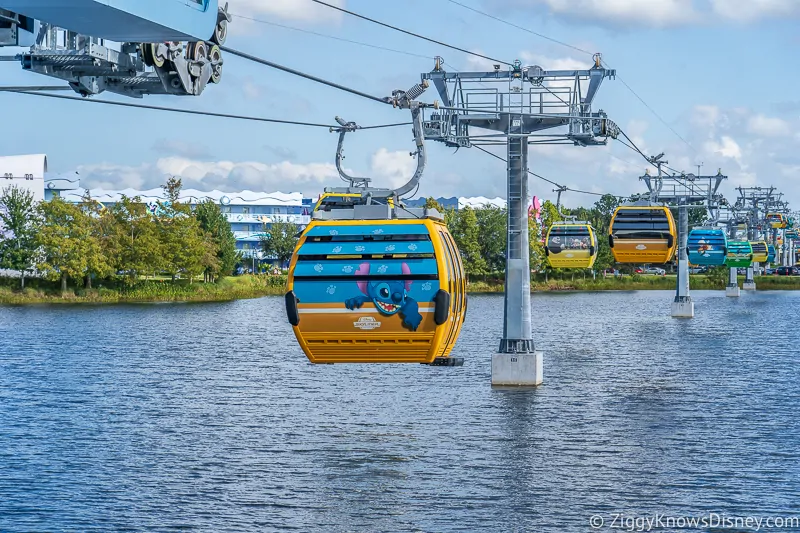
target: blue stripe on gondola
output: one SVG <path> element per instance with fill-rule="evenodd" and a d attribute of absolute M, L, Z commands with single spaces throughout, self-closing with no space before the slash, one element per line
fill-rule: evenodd
<path fill-rule="evenodd" d="M 370 263 L 370 274 L 393 275 L 402 275 L 402 265 L 406 263 L 412 275 L 422 275 L 439 274 L 435 259 L 388 259 L 384 260 L 335 260 L 297 261 L 294 271 L 294 276 L 318 276 L 328 278 L 332 276 L 354 276 L 363 263 Z"/>
<path fill-rule="evenodd" d="M 297 255 L 343 255 L 372 254 L 434 254 L 434 247 L 432 241 L 375 241 L 353 242 L 331 242 L 305 242 L 300 249 Z"/>
<path fill-rule="evenodd" d="M 753 253 L 752 248 L 748 242 L 735 241 L 728 243 L 728 251 L 729 255 L 734 256 L 741 256 L 739 257 L 749 256 Z"/>
<path fill-rule="evenodd" d="M 389 225 L 373 224 L 368 225 L 342 225 L 330 226 L 326 225 L 313 227 L 308 231 L 307 235 L 312 237 L 335 236 L 352 236 L 356 235 L 371 236 L 394 235 L 429 235 L 428 229 L 423 224 L 404 224 L 400 225 L 394 224 Z"/>
<path fill-rule="evenodd" d="M 355 280 L 346 280 L 340 281 L 299 281 L 294 284 L 293 291 L 301 304 L 326 303 L 341 303 L 343 307 L 346 300 L 363 295 Z M 423 281 L 413 281 L 407 294 L 419 303 L 427 303 L 432 301 L 439 288 L 439 282 L 435 280 L 427 280 Z"/>
<path fill-rule="evenodd" d="M 695 265 L 704 266 L 720 266 L 725 263 L 727 252 L 727 238 L 723 229 L 703 228 L 696 228 L 689 233 L 687 245 L 689 262 Z"/>

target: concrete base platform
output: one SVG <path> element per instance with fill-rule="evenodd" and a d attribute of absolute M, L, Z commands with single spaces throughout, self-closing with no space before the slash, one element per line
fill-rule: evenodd
<path fill-rule="evenodd" d="M 512 386 L 529 387 L 541 385 L 543 381 L 543 352 L 537 351 L 535 353 L 529 354 L 508 354 L 500 353 L 492 355 L 492 386 Z"/>
<path fill-rule="evenodd" d="M 694 318 L 694 301 L 684 301 L 682 302 L 673 302 L 671 308 L 671 316 L 675 318 Z"/>
<path fill-rule="evenodd" d="M 727 286 L 726 289 L 726 296 L 729 297 L 740 297 L 740 289 L 737 284 L 733 286 Z"/>
<path fill-rule="evenodd" d="M 745 281 L 742 286 L 742 290 L 748 290 L 755 291 L 756 289 L 756 284 L 754 281 L 750 282 Z"/>

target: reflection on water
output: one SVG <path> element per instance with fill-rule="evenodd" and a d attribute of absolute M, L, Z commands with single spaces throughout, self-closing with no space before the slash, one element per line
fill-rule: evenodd
<path fill-rule="evenodd" d="M 737 515 L 800 514 L 800 425 L 794 406 L 800 387 L 796 326 L 800 293 L 745 293 L 741 299 L 726 299 L 722 293 L 695 293 L 697 319 L 670 319 L 671 292 L 623 292 L 588 294 L 533 295 L 535 340 L 545 352 L 545 385 L 535 390 L 491 390 L 490 359 L 502 327 L 502 296 L 473 296 L 457 354 L 468 358 L 464 367 L 310 365 L 296 346 L 279 298 L 204 305 L 0 308 L 0 531 L 320 531 L 587 531 L 589 516 L 598 513 L 697 515 L 708 511 Z"/>

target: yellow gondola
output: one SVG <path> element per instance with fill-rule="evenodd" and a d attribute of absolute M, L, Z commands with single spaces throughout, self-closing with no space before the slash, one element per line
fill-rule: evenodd
<path fill-rule="evenodd" d="M 616 261 L 621 263 L 654 264 L 661 264 L 669 262 L 674 256 L 677 244 L 675 221 L 669 208 L 665 206 L 641 203 L 637 204 L 620 206 L 614 212 L 609 229 L 609 244 Z"/>
<path fill-rule="evenodd" d="M 442 363 L 441 359 L 449 356 L 459 334 L 466 310 L 466 280 L 460 255 L 452 238 L 438 213 L 430 209 L 425 217 L 418 219 L 384 220 L 313 220 L 303 233 L 291 263 L 286 297 L 287 311 L 295 334 L 304 352 L 312 363 Z"/>
<path fill-rule="evenodd" d="M 782 213 L 768 213 L 766 219 L 769 224 L 771 228 L 780 229 L 787 227 L 787 217 Z"/>
<path fill-rule="evenodd" d="M 285 297 L 287 316 L 302 349 L 312 363 L 417 363 L 439 365 L 459 365 L 464 359 L 449 356 L 460 333 L 467 309 L 466 279 L 460 253 L 439 212 L 434 209 L 404 207 L 399 199 L 416 188 L 425 165 L 421 109 L 411 106 L 417 150 L 417 171 L 408 183 L 394 190 L 376 189 L 368 186 L 369 179 L 349 177 L 340 166 L 344 133 L 358 129 L 354 124 L 337 119 L 342 126 L 336 160 L 340 175 L 351 184 L 348 188 L 326 190 L 314 209 L 311 222 L 302 232 L 292 258 Z"/>
<path fill-rule="evenodd" d="M 597 255 L 598 246 L 596 233 L 591 225 L 585 222 L 568 221 L 554 223 L 548 231 L 545 248 L 545 254 L 550 265 L 554 268 L 590 268 L 594 265 Z"/>
<path fill-rule="evenodd" d="M 764 241 L 750 241 L 753 253 L 753 257 L 752 261 L 759 263 L 765 263 L 767 260 L 769 251 L 768 250 L 768 244 Z"/>

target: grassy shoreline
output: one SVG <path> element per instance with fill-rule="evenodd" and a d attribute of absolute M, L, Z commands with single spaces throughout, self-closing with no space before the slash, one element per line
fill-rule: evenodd
<path fill-rule="evenodd" d="M 184 281 L 175 283 L 165 280 L 140 282 L 130 287 L 118 282 L 106 283 L 91 290 L 71 287 L 63 296 L 57 284 L 40 280 L 30 280 L 24 292 L 17 288 L 18 280 L 0 278 L 0 305 L 59 304 L 103 304 L 171 302 L 221 302 L 270 296 L 282 296 L 285 291 L 286 276 L 240 276 L 227 278 L 218 283 L 197 283 L 189 284 Z M 531 280 L 531 292 L 625 291 L 640 290 L 675 290 L 675 276 L 627 276 L 620 278 L 572 278 L 564 275 L 568 279 Z M 755 279 L 759 290 L 800 290 L 800 278 L 764 276 Z M 474 294 L 491 294 L 504 292 L 502 280 L 474 281 L 468 284 L 468 292 Z M 723 290 L 726 283 L 700 275 L 690 277 L 691 290 Z M 740 276 L 740 286 L 743 280 Z"/>
<path fill-rule="evenodd" d="M 0 279 L 0 305 L 55 304 L 106 304 L 129 303 L 182 302 L 220 302 L 263 297 L 261 296 L 284 294 L 285 278 L 266 276 L 240 276 L 226 278 L 217 283 L 189 283 L 180 280 L 175 283 L 167 280 L 149 281 L 142 281 L 130 286 L 119 282 L 104 282 L 89 290 L 71 287 L 63 295 L 57 283 L 52 283 L 41 280 L 27 280 L 25 291 L 20 291 L 18 287 L 19 281 L 12 279 Z"/>

